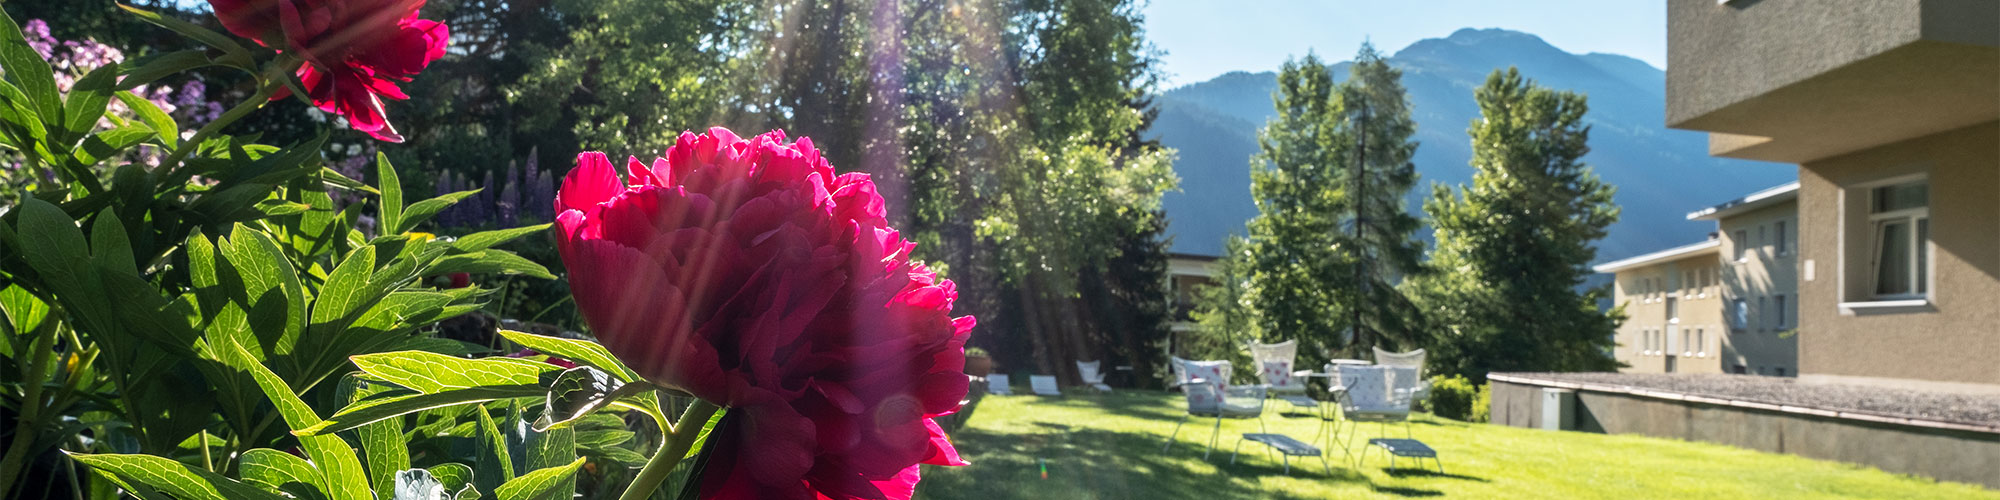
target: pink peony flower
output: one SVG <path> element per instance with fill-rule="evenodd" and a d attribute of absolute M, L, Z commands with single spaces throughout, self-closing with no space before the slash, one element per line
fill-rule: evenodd
<path fill-rule="evenodd" d="M 213 9 L 227 30 L 271 48 L 290 53 L 308 61 L 297 73 L 311 101 L 322 110 L 346 117 L 351 127 L 390 143 L 404 140 L 387 121 L 382 99 L 409 99 L 396 84 L 407 81 L 443 55 L 450 36 L 445 24 L 416 18 L 424 0 L 210 0 Z M 271 98 L 275 100 L 290 96 L 288 90 Z"/>
<path fill-rule="evenodd" d="M 866 174 L 836 174 L 807 138 L 790 145 L 779 131 L 744 140 L 717 127 L 700 136 L 688 133 L 650 166 L 631 158 L 623 182 L 602 153 L 582 153 L 556 197 L 557 241 L 579 309 L 605 347 L 651 381 L 729 408 L 701 485 L 703 498 L 908 498 L 918 479 L 917 464 L 964 465 L 933 418 L 957 411 L 966 391 L 963 348 L 974 319 L 949 315 L 957 289 L 908 257 L 913 246 L 885 224 L 883 202 Z"/>

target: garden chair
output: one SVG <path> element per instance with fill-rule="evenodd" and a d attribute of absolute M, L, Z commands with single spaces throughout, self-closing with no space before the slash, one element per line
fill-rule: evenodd
<path fill-rule="evenodd" d="M 1345 389 L 1340 399 L 1341 415 L 1351 423 L 1347 426 L 1350 438 L 1342 440 L 1343 450 L 1351 449 L 1350 445 L 1365 422 L 1377 422 L 1379 430 L 1386 434 L 1386 424 L 1394 422 L 1405 423 L 1405 438 L 1378 437 L 1367 440 L 1369 446 L 1382 448 L 1394 457 L 1431 458 L 1435 463 L 1437 459 L 1434 450 L 1414 439 L 1408 419 L 1418 381 L 1417 370 L 1413 368 L 1386 366 L 1348 366 L 1337 367 Z M 1359 455 L 1357 465 L 1365 461 L 1367 450 L 1363 449 Z M 1441 474 L 1443 470 L 1441 462 L 1437 462 Z"/>
<path fill-rule="evenodd" d="M 988 388 L 988 393 L 998 395 L 1011 395 L 1009 376 L 1004 374 L 990 374 L 986 377 Z"/>
<path fill-rule="evenodd" d="M 1096 361 L 1084 362 L 1080 361 L 1076 362 L 1081 378 L 1086 385 L 1103 392 L 1111 392 L 1111 387 L 1104 383 L 1105 374 L 1101 372 L 1101 361 Z"/>
<path fill-rule="evenodd" d="M 1262 432 L 1267 430 L 1261 417 L 1264 407 L 1265 389 L 1262 385 L 1230 386 L 1225 384 L 1233 367 L 1226 361 L 1189 361 L 1176 359 L 1174 363 L 1185 365 L 1181 368 L 1192 376 L 1182 387 L 1188 410 L 1163 445 L 1162 452 L 1170 450 L 1181 427 L 1190 419 L 1196 417 L 1215 417 L 1215 422 L 1208 448 L 1202 456 L 1205 461 L 1215 447 L 1218 439 L 1222 419 L 1257 419 Z"/>
<path fill-rule="evenodd" d="M 1427 401 L 1428 394 L 1431 384 L 1425 377 L 1425 363 L 1427 356 L 1426 350 L 1422 349 L 1400 353 L 1393 353 L 1375 346 L 1374 351 L 1376 365 L 1385 366 L 1411 368 L 1416 370 L 1417 385 L 1413 390 L 1412 399 L 1417 402 Z"/>
<path fill-rule="evenodd" d="M 1051 375 L 1031 375 L 1031 388 L 1035 394 L 1045 396 L 1061 396 L 1056 376 Z"/>
<path fill-rule="evenodd" d="M 1307 391 L 1304 382 L 1305 374 L 1310 371 L 1294 371 L 1297 347 L 1296 339 L 1273 344 L 1250 343 L 1249 347 L 1260 380 L 1269 387 L 1269 393 L 1282 396 L 1294 395 L 1303 397 Z"/>

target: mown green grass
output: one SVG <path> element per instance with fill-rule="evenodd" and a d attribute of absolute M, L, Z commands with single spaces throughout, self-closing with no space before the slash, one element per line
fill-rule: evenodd
<path fill-rule="evenodd" d="M 1109 395 L 1084 394 L 1053 398 L 1034 396 L 986 396 L 967 410 L 963 427 L 952 432 L 957 448 L 972 465 L 964 467 L 925 467 L 917 499 L 1301 499 L 1437 497 L 1486 499 L 1601 498 L 1621 499 L 1664 498 L 1758 499 L 1791 498 L 2000 499 L 2000 492 L 1960 483 L 1945 483 L 1858 466 L 1709 444 L 1626 435 L 1555 432 L 1419 417 L 1412 427 L 1415 437 L 1438 449 L 1447 475 L 1417 471 L 1405 460 L 1392 472 L 1383 454 L 1371 454 L 1363 467 L 1347 463 L 1335 448 L 1330 477 L 1314 457 L 1293 457 L 1291 474 L 1282 473 L 1278 455 L 1267 455 L 1257 443 L 1243 443 L 1243 453 L 1232 466 L 1229 452 L 1242 432 L 1258 432 L 1255 420 L 1224 420 L 1216 451 L 1205 462 L 1201 456 L 1214 420 L 1188 422 L 1172 451 L 1161 453 L 1161 445 L 1183 413 L 1179 397 L 1154 391 L 1125 391 Z M 1289 404 L 1274 401 L 1263 420 L 1270 430 L 1304 440 L 1314 436 L 1318 420 L 1310 415 L 1279 415 Z M 1041 478 L 1038 458 L 1046 462 L 1048 479 Z M 1372 423 L 1364 428 L 1364 436 L 1378 431 Z"/>

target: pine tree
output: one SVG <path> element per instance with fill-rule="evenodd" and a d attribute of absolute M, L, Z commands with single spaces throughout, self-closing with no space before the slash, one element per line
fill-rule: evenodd
<path fill-rule="evenodd" d="M 1420 342 L 1423 325 L 1420 314 L 1396 286 L 1403 278 L 1421 272 L 1422 244 L 1414 236 L 1421 222 L 1409 212 L 1406 200 L 1418 177 L 1411 159 L 1419 144 L 1411 139 L 1416 130 L 1399 70 L 1392 67 L 1372 45 L 1364 43 L 1351 67 L 1349 79 L 1341 85 L 1337 135 L 1341 139 L 1348 170 L 1343 197 L 1348 232 L 1334 236 L 1334 247 L 1350 249 L 1351 285 L 1336 289 L 1337 301 L 1345 307 L 1354 337 L 1349 346 L 1349 355 L 1363 355 L 1386 338 L 1401 348 L 1409 348 Z"/>
<path fill-rule="evenodd" d="M 1413 236 L 1420 223 L 1406 208 L 1405 198 L 1418 177 L 1411 159 L 1418 145 L 1411 138 L 1416 130 L 1400 75 L 1372 46 L 1363 44 L 1346 82 L 1335 84 L 1329 69 L 1313 54 L 1284 67 L 1275 101 L 1279 116 L 1259 134 L 1260 153 L 1253 161 L 1253 192 L 1261 214 L 1251 222 L 1252 264 L 1262 331 L 1275 334 L 1270 340 L 1300 339 L 1310 353 L 1337 351 L 1354 356 L 1388 340 L 1402 347 L 1421 343 L 1422 317 L 1396 286 L 1401 280 L 1421 271 L 1422 245 Z"/>
<path fill-rule="evenodd" d="M 1621 311 L 1599 312 L 1597 304 L 1606 287 L 1579 291 L 1595 253 L 1594 243 L 1620 214 L 1612 199 L 1615 188 L 1600 181 L 1589 166 L 1579 161 L 1588 151 L 1589 127 L 1582 122 L 1588 106 L 1584 95 L 1540 87 L 1511 68 L 1493 73 L 1475 95 L 1482 117 L 1471 124 L 1473 183 L 1455 190 L 1439 185 L 1425 205 L 1439 242 L 1430 262 L 1437 274 L 1411 281 L 1408 292 L 1439 327 L 1431 354 L 1434 370 L 1481 379 L 1490 371 L 1577 371 L 1614 369 L 1618 364 L 1609 356 L 1613 331 L 1622 319 Z"/>

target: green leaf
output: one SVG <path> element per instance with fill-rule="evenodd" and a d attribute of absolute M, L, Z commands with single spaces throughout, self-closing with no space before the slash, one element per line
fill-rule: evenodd
<path fill-rule="evenodd" d="M 540 469 L 506 482 L 494 491 L 500 500 L 566 500 L 574 495 L 573 487 L 565 490 L 564 486 L 572 481 L 576 472 L 584 460 L 580 458 L 563 466 Z"/>
<path fill-rule="evenodd" d="M 543 374 L 559 371 L 560 367 L 540 362 L 515 358 L 496 357 L 465 359 L 422 351 L 398 351 L 355 356 L 351 359 L 357 367 L 376 378 L 427 394 L 441 392 L 445 390 L 497 385 L 541 385 Z"/>
<path fill-rule="evenodd" d="M 322 167 L 321 174 L 323 181 L 329 184 L 352 191 L 358 191 L 379 194 L 379 190 L 360 181 L 347 177 L 340 172 L 329 167 Z"/>
<path fill-rule="evenodd" d="M 463 464 L 439 464 L 428 469 L 432 478 L 438 478 L 438 482 L 444 485 L 444 490 L 464 494 L 464 490 L 472 489 L 472 468 Z M 458 500 L 471 500 L 465 496 L 453 496 Z M 478 490 L 474 490 L 471 498 L 478 498 Z"/>
<path fill-rule="evenodd" d="M 244 453 L 240 460 L 240 474 L 245 482 L 264 487 L 266 491 L 288 495 L 301 500 L 326 498 L 325 476 L 304 459 L 278 450 L 259 448 Z"/>
<path fill-rule="evenodd" d="M 136 266 L 131 246 L 122 222 L 113 211 L 107 209 L 98 213 L 91 226 L 91 257 L 99 267 L 121 273 L 137 275 L 139 271 Z"/>
<path fill-rule="evenodd" d="M 300 445 L 325 474 L 329 496 L 335 500 L 365 500 L 373 497 L 366 476 L 353 449 L 341 438 L 331 435 L 299 437 Z M 276 407 L 288 426 L 293 429 L 310 428 L 320 423 L 320 419 L 287 383 L 262 365 L 255 362 L 253 357 L 239 345 L 230 345 L 223 350 L 230 355 L 225 361 L 250 373 L 264 393 Z"/>
<path fill-rule="evenodd" d="M 119 7 L 140 17 L 144 20 L 221 50 L 226 54 L 219 62 L 241 68 L 253 68 L 253 60 L 249 51 L 229 37 L 172 17 L 136 8 L 128 5 L 120 4 Z"/>
<path fill-rule="evenodd" d="M 87 243 L 75 220 L 54 205 L 33 197 L 24 197 L 18 209 L 20 213 L 18 223 L 24 258 L 46 282 L 60 281 L 70 283 L 78 283 L 84 278 L 78 274 L 89 254 Z"/>
<path fill-rule="evenodd" d="M 379 492 L 400 487 L 400 482 L 397 473 L 410 467 L 410 454 L 404 436 L 403 419 L 398 416 L 384 419 L 361 426 L 358 433 L 366 464 L 375 491 Z M 354 377 L 349 377 L 343 380 L 355 386 L 349 404 L 356 403 L 368 397 L 391 391 L 386 385 L 369 383 Z"/>
<path fill-rule="evenodd" d="M 478 445 L 477 464 L 475 483 L 485 490 L 491 491 L 516 478 L 509 450 L 506 437 L 499 429 L 484 404 L 477 406 L 475 413 L 479 434 L 476 440 Z"/>
<path fill-rule="evenodd" d="M 94 70 L 75 82 L 70 91 L 64 109 L 65 115 L 62 127 L 68 132 L 66 141 L 83 137 L 96 127 L 98 121 L 103 117 L 114 89 L 118 71 L 117 65 L 105 65 Z"/>
<path fill-rule="evenodd" d="M 6 112 L 0 117 L 21 127 L 29 135 L 25 138 L 37 141 L 45 140 L 47 132 L 46 127 L 35 108 L 35 104 L 21 88 L 11 83 L 12 79 L 0 80 L 0 103 L 6 104 Z M 5 63 L 1 60 L 0 65 Z"/>
<path fill-rule="evenodd" d="M 625 365 L 601 345 L 594 342 L 546 336 L 525 332 L 501 329 L 498 333 L 506 339 L 538 352 L 610 372 L 621 380 L 627 382 L 640 381 L 639 375 Z"/>
<path fill-rule="evenodd" d="M 375 246 L 364 246 L 351 253 L 336 266 L 320 289 L 318 299 L 314 301 L 310 317 L 312 325 L 317 326 L 352 319 L 352 315 L 363 305 L 363 301 L 370 292 L 366 288 L 375 266 Z M 344 324 L 338 326 L 344 328 Z"/>
<path fill-rule="evenodd" d="M 525 467 L 530 470 L 543 470 L 562 466 L 578 459 L 575 444 L 575 430 L 565 427 L 528 433 L 526 437 L 525 450 Z M 558 491 L 574 492 L 575 488 L 574 477 L 562 479 L 557 487 Z M 565 493 L 562 498 L 569 499 L 569 494 Z"/>
<path fill-rule="evenodd" d="M 306 324 L 307 310 L 306 293 L 299 277 L 277 242 L 265 233 L 242 224 L 232 226 L 231 234 L 218 250 L 240 277 L 240 292 L 229 294 L 242 302 L 241 306 L 248 315 L 247 322 L 262 351 L 275 355 L 285 355 L 293 353 Z"/>
<path fill-rule="evenodd" d="M 372 398 L 358 402 L 343 409 L 317 424 L 295 430 L 294 434 L 304 436 L 322 436 L 353 429 L 403 415 L 452 406 L 485 402 L 504 399 L 534 397 L 546 394 L 546 390 L 538 384 L 526 385 L 493 385 L 440 391 L 435 393 L 405 394 Z"/>
<path fill-rule="evenodd" d="M 155 55 L 126 63 L 126 69 L 116 88 L 122 91 L 130 90 L 151 83 L 169 75 L 180 73 L 213 64 L 205 49 L 191 49 Z"/>
<path fill-rule="evenodd" d="M 550 386 L 545 401 L 544 422 L 538 424 L 537 430 L 560 429 L 605 407 L 617 400 L 652 390 L 653 385 L 645 383 L 620 383 L 607 373 L 590 366 L 579 366 L 560 373 Z"/>
<path fill-rule="evenodd" d="M 473 233 L 458 238 L 452 242 L 453 248 L 467 252 L 474 252 L 482 250 L 511 241 L 525 235 L 545 231 L 552 225 L 547 223 L 538 225 Z"/>
<path fill-rule="evenodd" d="M 90 467 L 117 475 L 127 480 L 166 492 L 178 500 L 287 500 L 283 496 L 232 480 L 223 476 L 166 458 L 148 455 L 97 454 L 71 454 L 71 458 Z"/>
<path fill-rule="evenodd" d="M 445 256 L 433 263 L 428 272 L 434 275 L 461 272 L 476 274 L 496 273 L 512 275 L 517 274 L 544 279 L 555 279 L 554 275 L 541 265 L 512 253 L 500 250 L 490 249 Z"/>
<path fill-rule="evenodd" d="M 14 332 L 25 335 L 39 328 L 50 312 L 50 306 L 20 286 L 8 286 L 0 291 L 0 313 L 4 313 Z"/>
<path fill-rule="evenodd" d="M 117 98 L 129 108 L 135 111 L 142 122 L 156 134 L 162 144 L 168 148 L 178 148 L 179 135 L 180 131 L 178 125 L 171 116 L 149 100 L 127 91 L 121 91 L 116 94 Z"/>
<path fill-rule="evenodd" d="M 402 212 L 400 221 L 393 232 L 402 233 L 412 231 L 420 224 L 428 220 L 439 212 L 480 191 L 480 189 L 451 193 L 417 202 L 409 206 Z M 391 227 L 384 224 L 385 228 Z"/>
<path fill-rule="evenodd" d="M 38 122 L 60 124 L 64 116 L 57 86 L 51 66 L 26 41 L 20 27 L 10 16 L 0 15 L 0 68 L 5 68 L 5 79 L 16 84 L 23 92 Z"/>
<path fill-rule="evenodd" d="M 404 206 L 402 188 L 399 178 L 392 164 L 387 158 L 385 153 L 377 151 L 377 166 L 378 182 L 381 195 L 379 206 L 379 219 L 380 227 L 387 228 L 403 228 L 400 223 Z M 399 230 L 395 233 L 407 232 L 407 230 Z"/>

